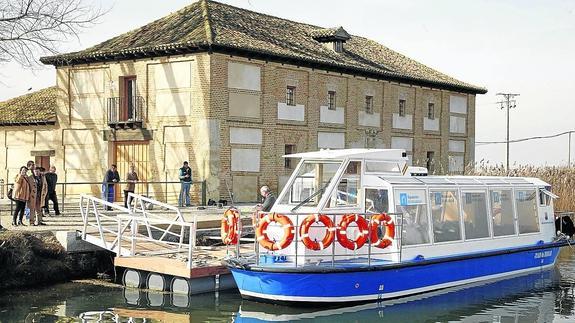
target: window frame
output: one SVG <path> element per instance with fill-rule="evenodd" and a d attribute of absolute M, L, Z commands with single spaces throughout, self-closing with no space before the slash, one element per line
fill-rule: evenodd
<path fill-rule="evenodd" d="M 521 236 L 536 235 L 541 233 L 542 227 L 541 229 L 541 224 L 539 218 L 539 210 L 538 191 L 538 187 L 534 186 L 519 186 L 517 187 L 513 187 L 513 199 L 514 213 L 516 224 L 516 235 Z M 516 194 L 520 191 L 526 191 L 529 190 L 533 190 L 535 195 L 535 211 L 536 215 L 535 215 L 537 226 L 537 231 L 533 232 L 528 232 L 520 233 L 520 221 L 518 210 L 517 200 L 518 196 Z"/>
<path fill-rule="evenodd" d="M 461 221 L 463 224 L 462 233 L 463 231 L 464 241 L 474 241 L 492 239 L 494 236 L 492 226 L 491 205 L 489 200 L 490 198 L 490 191 L 487 189 L 483 189 L 475 187 L 459 187 L 460 201 L 460 207 Z M 463 202 L 465 193 L 481 193 L 484 195 L 486 211 L 485 215 L 487 224 L 487 230 L 488 235 L 486 237 L 474 238 L 468 238 L 467 235 L 464 216 L 465 215 Z"/>
<path fill-rule="evenodd" d="M 406 115 L 406 102 L 408 102 L 404 99 L 399 99 L 398 104 L 398 115 L 401 117 L 405 117 Z"/>
<path fill-rule="evenodd" d="M 366 114 L 374 114 L 373 103 L 374 99 L 372 95 L 366 95 L 365 98 L 365 110 Z"/>
<path fill-rule="evenodd" d="M 514 191 L 512 187 L 495 186 L 491 187 L 488 187 L 488 199 L 490 218 L 490 225 L 492 229 L 492 235 L 493 239 L 500 239 L 505 238 L 514 237 L 518 236 L 518 219 L 516 213 L 516 207 L 514 197 Z M 514 233 L 506 235 L 495 235 L 495 231 L 493 207 L 492 195 L 493 191 L 499 191 L 509 190 L 511 195 L 512 200 L 511 204 L 513 220 Z M 501 199 L 501 196 L 498 197 Z"/>
<path fill-rule="evenodd" d="M 292 144 L 284 144 L 284 151 L 285 155 L 293 154 L 296 150 L 296 145 Z M 288 169 L 293 170 L 294 168 L 294 166 L 292 162 L 292 158 L 284 158 L 284 169 Z M 289 154 L 288 152 L 288 147 L 291 147 Z"/>
<path fill-rule="evenodd" d="M 426 151 L 426 167 L 428 171 L 428 175 L 429 173 L 433 173 L 435 171 L 434 166 L 435 159 L 434 158 L 435 151 Z M 431 156 L 430 158 L 430 154 L 431 152 Z"/>
<path fill-rule="evenodd" d="M 295 98 L 296 92 L 296 87 L 294 86 L 289 86 L 289 84 L 286 88 L 286 96 L 285 101 L 286 99 L 286 105 L 291 106 L 296 106 L 296 96 Z"/>
<path fill-rule="evenodd" d="M 436 186 L 428 187 L 427 191 L 429 219 L 430 219 L 431 237 L 434 245 L 437 244 L 441 245 L 444 244 L 457 243 L 461 243 L 465 241 L 464 231 L 463 224 L 463 214 L 461 200 L 461 189 L 457 186 L 440 187 Z M 433 213 L 431 199 L 431 194 L 434 193 L 438 193 L 438 192 L 442 193 L 449 192 L 455 192 L 455 196 L 457 199 L 458 225 L 459 231 L 459 239 L 455 240 L 441 241 L 436 241 L 435 236 L 435 231 Z"/>
<path fill-rule="evenodd" d="M 337 92 L 335 91 L 329 90 L 328 93 L 328 107 L 327 105 L 328 110 L 336 110 L 337 97 Z"/>
<path fill-rule="evenodd" d="M 435 103 L 433 102 L 428 102 L 427 116 L 429 120 L 435 120 Z"/>
<path fill-rule="evenodd" d="M 432 216 L 430 208 L 430 199 L 429 201 L 430 188 L 425 186 L 401 185 L 403 186 L 391 186 L 389 190 L 390 194 L 389 199 L 390 209 L 390 213 L 392 209 L 394 214 L 395 213 L 399 214 L 402 213 L 398 210 L 398 206 L 395 201 L 397 195 L 401 193 L 400 191 L 423 191 L 425 199 L 425 203 L 421 204 L 426 208 L 424 214 L 426 218 L 427 222 L 427 234 L 428 242 L 423 243 L 419 244 L 407 244 L 407 245 L 403 243 L 403 232 L 400 237 L 402 239 L 401 248 L 415 248 L 423 246 L 429 246 L 435 244 L 434 239 L 433 233 Z M 403 219 L 403 215 L 401 215 L 401 219 Z"/>

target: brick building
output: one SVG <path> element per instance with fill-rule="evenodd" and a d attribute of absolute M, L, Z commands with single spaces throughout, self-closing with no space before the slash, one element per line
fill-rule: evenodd
<path fill-rule="evenodd" d="M 255 201 L 259 185 L 267 184 L 274 188 L 281 187 L 295 165 L 295 161 L 284 160 L 281 155 L 325 148 L 405 148 L 414 165 L 426 166 L 439 173 L 461 173 L 465 164 L 474 160 L 475 114 L 475 95 L 485 93 L 486 89 L 462 82 L 423 65 L 369 39 L 349 34 L 342 28 L 324 28 L 291 21 L 207 0 L 200 0 L 166 17 L 82 51 L 42 58 L 41 62 L 56 66 L 57 84 L 53 123 L 36 124 L 32 127 L 19 125 L 2 126 L 7 179 L 13 177 L 22 161 L 11 158 L 16 154 L 23 156 L 45 154 L 51 163 L 55 164 L 66 181 L 100 180 L 108 165 L 116 161 L 121 173 L 133 161 L 146 180 L 174 180 L 183 160 L 190 160 L 195 179 L 207 181 L 208 197 L 227 198 L 228 187 L 239 201 Z"/>

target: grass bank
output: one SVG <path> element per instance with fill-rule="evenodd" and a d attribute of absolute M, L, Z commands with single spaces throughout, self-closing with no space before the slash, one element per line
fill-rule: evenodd
<path fill-rule="evenodd" d="M 82 278 L 95 278 L 100 272 L 113 276 L 113 260 L 110 253 L 104 251 L 92 253 L 68 254 L 63 248 L 51 232 L 36 232 L 6 231 L 0 234 L 0 290 L 21 287 L 29 287 L 67 281 Z"/>

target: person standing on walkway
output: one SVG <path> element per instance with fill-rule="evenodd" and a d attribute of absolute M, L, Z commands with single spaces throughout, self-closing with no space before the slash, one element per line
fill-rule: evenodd
<path fill-rule="evenodd" d="M 15 203 L 15 209 L 13 214 L 13 218 L 12 225 L 15 226 L 20 225 L 24 226 L 23 219 L 24 214 L 26 206 L 26 202 L 29 200 L 31 188 L 29 184 L 28 177 L 27 173 L 28 169 L 26 166 L 22 166 L 19 171 L 19 174 L 17 174 L 14 182 L 13 193 L 12 197 Z"/>
<path fill-rule="evenodd" d="M 31 160 L 29 160 L 26 165 L 27 169 L 28 169 L 27 173 L 27 177 L 29 184 L 31 190 L 33 185 L 33 184 L 30 179 L 33 175 L 33 173 L 35 166 L 35 162 Z M 27 204 L 25 208 L 25 215 L 26 219 L 30 220 L 30 209 Z"/>
<path fill-rule="evenodd" d="M 60 215 L 59 207 L 58 202 L 56 191 L 56 186 L 58 178 L 55 166 L 52 165 L 49 170 L 44 176 L 46 180 L 47 184 L 47 189 L 48 191 L 44 206 L 45 214 L 49 216 L 50 212 L 49 211 L 49 201 L 52 201 L 54 210 L 56 216 Z"/>
<path fill-rule="evenodd" d="M 30 225 L 46 225 L 42 220 L 42 208 L 45 204 L 45 200 L 47 193 L 47 184 L 45 179 L 42 175 L 42 168 L 38 167 L 34 167 L 34 175 L 29 177 L 30 178 L 29 182 L 32 183 L 31 193 L 28 202 L 28 207 L 30 210 Z"/>
<path fill-rule="evenodd" d="M 126 185 L 124 189 L 124 207 L 128 209 L 128 204 L 131 208 L 132 200 L 132 198 L 128 202 L 129 197 L 128 194 L 130 193 L 134 193 L 135 191 L 135 186 L 136 184 L 139 180 L 138 175 L 135 170 L 135 165 L 132 163 L 129 168 L 129 171 L 126 176 Z"/>
<path fill-rule="evenodd" d="M 182 166 L 179 171 L 179 177 L 181 184 L 181 189 L 178 201 L 178 206 L 180 207 L 184 206 L 184 199 L 185 201 L 185 206 L 191 206 L 190 201 L 190 188 L 192 184 L 192 171 L 187 161 L 184 161 Z"/>
<path fill-rule="evenodd" d="M 105 198 L 109 203 L 113 203 L 115 198 L 115 183 L 117 183 L 121 180 L 115 164 L 112 164 L 110 168 L 106 172 L 104 180 L 104 194 Z M 107 207 L 107 210 L 111 210 L 111 207 Z"/>

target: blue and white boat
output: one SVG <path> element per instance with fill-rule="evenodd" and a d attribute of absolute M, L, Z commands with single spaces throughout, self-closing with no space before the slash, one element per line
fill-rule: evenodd
<path fill-rule="evenodd" d="M 346 149 L 342 150 L 325 150 L 283 156 L 301 159 L 270 212 L 258 214 L 255 220 L 256 241 L 254 253 L 237 253 L 224 259 L 231 270 L 242 297 L 270 302 L 334 303 L 380 301 L 469 284 L 525 274 L 548 269 L 554 266 L 560 247 L 567 245 L 570 240 L 556 231 L 553 204 L 554 195 L 549 184 L 535 178 L 504 177 L 426 176 L 426 168 L 409 167 L 405 151 L 396 149 Z"/>

